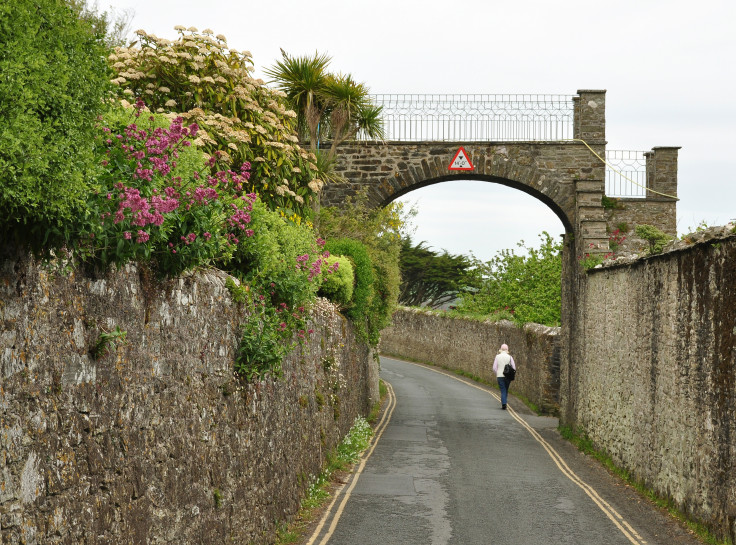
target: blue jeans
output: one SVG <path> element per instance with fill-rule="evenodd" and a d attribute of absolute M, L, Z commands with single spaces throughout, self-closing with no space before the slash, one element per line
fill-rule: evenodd
<path fill-rule="evenodd" d="M 507 399 L 508 389 L 509 383 L 505 377 L 497 377 L 498 384 L 501 392 L 501 401 L 502 405 L 507 405 Z"/>

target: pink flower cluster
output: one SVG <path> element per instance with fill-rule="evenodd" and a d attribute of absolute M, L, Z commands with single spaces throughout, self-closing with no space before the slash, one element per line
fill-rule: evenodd
<path fill-rule="evenodd" d="M 330 254 L 327 250 L 324 253 L 318 256 L 316 260 L 309 265 L 308 276 L 308 280 L 311 282 L 316 277 L 320 275 L 322 271 L 322 267 L 325 263 Z M 309 253 L 296 257 L 296 269 L 300 270 L 305 267 L 310 258 Z M 331 266 L 327 267 L 325 270 L 330 274 L 337 270 L 338 266 L 337 261 Z"/>
<path fill-rule="evenodd" d="M 162 225 L 164 220 L 163 214 L 171 212 L 175 210 L 179 207 L 179 202 L 176 198 L 162 197 L 155 195 L 148 199 L 142 196 L 138 189 L 124 186 L 121 182 L 114 186 L 120 191 L 118 209 L 114 217 L 114 223 L 124 222 L 126 210 L 130 210 L 132 214 L 131 224 L 142 227 L 150 224 L 158 226 Z"/>
<path fill-rule="evenodd" d="M 174 176 L 180 152 L 200 130 L 196 123 L 185 127 L 181 118 L 177 118 L 166 128 L 143 128 L 144 123 L 139 120 L 116 132 L 107 127 L 102 127 L 102 141 L 108 153 L 102 163 L 105 178 L 101 179 L 108 187 L 96 200 L 101 225 L 113 235 L 138 244 L 148 243 L 155 253 L 159 245 L 169 253 L 190 256 L 208 255 L 217 251 L 211 242 L 224 240 L 230 244 L 239 244 L 242 238 L 255 235 L 251 225 L 253 206 L 257 198 L 250 183 L 251 165 L 247 161 L 237 168 L 214 172 L 219 156 L 217 151 L 210 160 L 204 173 L 192 173 L 193 178 L 186 180 Z M 140 117 L 145 105 L 140 99 L 136 105 L 136 117 Z M 202 253 L 202 245 L 211 244 Z M 130 246 L 122 251 L 129 252 Z"/>
<path fill-rule="evenodd" d="M 184 243 L 185 245 L 189 245 L 195 241 L 197 237 L 195 233 L 189 233 L 189 234 L 185 236 L 181 236 L 180 238 Z"/>

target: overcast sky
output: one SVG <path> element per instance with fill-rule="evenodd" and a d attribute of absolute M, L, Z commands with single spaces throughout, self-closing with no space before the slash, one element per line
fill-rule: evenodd
<path fill-rule="evenodd" d="M 736 68 L 736 3 L 731 0 L 621 0 L 614 2 L 528 0 L 500 1 L 373 0 L 367 3 L 347 0 L 171 0 L 99 0 L 99 8 L 131 9 L 134 14 L 132 27 L 171 39 L 176 38 L 175 25 L 193 26 L 226 35 L 230 47 L 252 51 L 257 77 L 280 57 L 279 47 L 294 55 L 326 53 L 332 57 L 331 71 L 350 73 L 376 93 L 466 93 L 575 94 L 580 89 L 606 89 L 607 149 L 648 150 L 655 146 L 682 146 L 679 157 L 678 231 L 682 233 L 704 221 L 709 225 L 722 225 L 736 217 Z M 513 248 L 520 239 L 537 244 L 537 234 L 544 230 L 556 235 L 564 232 L 560 221 L 544 204 L 525 194 L 490 183 L 459 181 L 439 184 L 408 194 L 403 200 L 418 204 L 415 240 L 426 240 L 432 247 L 488 259 L 502 248 Z"/>

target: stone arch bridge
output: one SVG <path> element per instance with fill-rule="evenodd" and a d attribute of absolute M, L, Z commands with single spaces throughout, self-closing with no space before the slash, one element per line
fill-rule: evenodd
<path fill-rule="evenodd" d="M 386 141 L 360 141 L 340 147 L 337 169 L 347 183 L 327 185 L 322 196 L 323 205 L 339 205 L 348 196 L 365 190 L 371 205 L 383 206 L 415 189 L 454 179 L 477 179 L 512 187 L 532 195 L 553 210 L 564 226 L 568 241 L 574 240 L 576 254 L 609 252 L 609 235 L 619 226 L 631 227 L 641 223 L 651 224 L 674 236 L 676 230 L 675 207 L 677 192 L 677 147 L 656 147 L 648 152 L 613 152 L 606 150 L 605 127 L 605 90 L 579 90 L 575 96 L 548 95 L 375 95 L 375 101 L 383 107 Z M 472 165 L 471 170 L 454 170 L 449 167 L 461 147 Z M 602 158 L 615 163 L 616 169 L 607 167 Z M 604 202 L 604 195 L 618 200 Z"/>

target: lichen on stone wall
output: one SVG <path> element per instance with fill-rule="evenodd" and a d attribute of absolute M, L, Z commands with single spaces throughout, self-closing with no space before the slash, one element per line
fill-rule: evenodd
<path fill-rule="evenodd" d="M 701 520 L 722 537 L 736 538 L 736 472 L 736 421 L 732 418 L 736 397 L 736 239 L 729 226 L 702 233 L 697 240 L 674 241 L 661 255 L 610 263 L 583 276 L 579 284 L 579 305 L 574 310 L 570 338 L 575 361 L 565 363 L 562 372 L 564 424 L 581 429 L 620 466 L 661 495 L 673 499 L 683 511 Z"/>
<path fill-rule="evenodd" d="M 76 270 L 69 276 L 51 273 L 27 256 L 6 253 L 0 261 L 0 346 L 0 511 L 2 543 L 84 543 L 94 536 L 97 543 L 198 543 L 205 534 L 210 542 L 269 543 L 273 538 L 277 522 L 292 518 L 307 484 L 303 476 L 320 473 L 326 452 L 340 441 L 358 414 L 366 415 L 377 398 L 377 372 L 369 349 L 357 341 L 350 325 L 324 300 L 309 325 L 316 332 L 284 361 L 284 379 L 242 383 L 232 371 L 244 310 L 230 299 L 224 272 L 209 269 L 154 286 L 146 285 L 145 275 L 133 265 L 95 277 Z M 126 339 L 96 360 L 91 352 L 101 332 L 117 328 L 126 331 Z M 339 411 L 320 409 L 317 394 L 339 399 Z M 337 373 L 326 374 L 322 363 L 327 356 L 338 362 Z"/>

